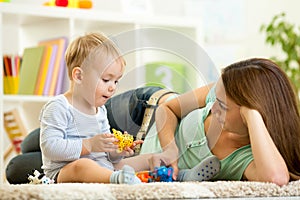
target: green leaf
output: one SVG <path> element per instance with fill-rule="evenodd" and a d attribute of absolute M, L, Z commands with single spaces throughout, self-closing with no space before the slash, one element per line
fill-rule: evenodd
<path fill-rule="evenodd" d="M 286 72 L 288 76 L 291 81 L 295 86 L 297 91 L 300 91 L 300 37 L 299 33 L 300 31 L 300 27 L 295 28 L 295 25 L 285 21 L 286 13 L 282 12 L 272 18 L 270 23 L 261 25 L 260 30 L 261 32 L 265 32 L 266 34 L 265 42 L 273 46 L 277 45 L 280 46 L 284 54 L 286 54 L 286 59 L 280 60 L 272 55 L 271 59 L 273 60 Z M 295 62 L 297 66 L 295 68 Z M 295 30 L 297 28 L 298 32 Z M 293 66 L 290 64 L 293 63 Z"/>

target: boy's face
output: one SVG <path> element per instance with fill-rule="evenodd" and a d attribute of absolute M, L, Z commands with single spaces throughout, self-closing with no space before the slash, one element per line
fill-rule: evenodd
<path fill-rule="evenodd" d="M 74 68 L 72 72 L 72 78 L 74 85 L 72 93 L 74 94 L 73 98 L 76 98 L 76 101 L 72 100 L 72 104 L 77 108 L 87 113 L 92 113 L 89 111 L 95 111 L 95 107 L 99 107 L 104 105 L 107 101 L 115 93 L 117 85 L 119 80 L 123 75 L 124 70 L 125 66 L 121 59 L 107 58 L 106 56 L 106 62 L 103 62 L 104 58 L 100 56 L 90 62 L 86 62 L 83 66 Z M 74 105 L 75 102 L 78 105 Z"/>
<path fill-rule="evenodd" d="M 111 98 L 114 93 L 115 93 L 117 86 L 118 83 L 123 74 L 124 68 L 120 62 L 115 61 L 105 69 L 99 78 L 98 81 L 95 93 L 95 105 L 97 106 L 101 106 L 105 104 L 109 98 Z"/>
<path fill-rule="evenodd" d="M 76 86 L 75 92 L 82 98 L 81 104 L 85 107 L 84 109 L 88 108 L 93 110 L 95 107 L 99 107 L 105 104 L 110 97 L 115 93 L 119 79 L 123 76 L 123 71 L 124 73 L 125 66 L 121 59 L 115 58 L 108 56 L 104 57 L 102 56 L 98 56 L 90 62 L 87 62 L 80 67 L 82 77 L 80 82 Z"/>

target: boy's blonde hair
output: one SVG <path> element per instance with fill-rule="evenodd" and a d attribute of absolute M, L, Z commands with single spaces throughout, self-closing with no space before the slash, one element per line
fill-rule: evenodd
<path fill-rule="evenodd" d="M 114 61 L 118 61 L 124 66 L 126 65 L 125 61 L 119 51 L 115 44 L 107 37 L 103 34 L 99 33 L 89 33 L 81 36 L 74 40 L 68 47 L 65 53 L 65 59 L 69 78 L 72 79 L 72 72 L 73 68 L 77 67 L 81 67 L 96 60 L 100 60 L 102 65 L 106 65 L 110 64 Z"/>

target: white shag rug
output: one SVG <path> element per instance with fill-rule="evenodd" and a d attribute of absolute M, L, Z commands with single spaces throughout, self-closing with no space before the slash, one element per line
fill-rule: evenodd
<path fill-rule="evenodd" d="M 213 198 L 238 198 L 245 197 L 249 198 L 256 197 L 291 197 L 300 196 L 300 181 L 294 181 L 285 186 L 280 187 L 274 184 L 269 183 L 234 181 L 219 181 L 215 182 L 187 182 L 181 183 L 177 182 L 167 183 L 160 182 L 152 183 L 144 183 L 136 185 L 101 184 L 91 184 L 71 183 L 63 184 L 37 185 L 27 184 L 13 185 L 5 184 L 0 187 L 0 199 L 6 200 L 15 199 L 13 200 L 26 199 L 47 199 L 51 200 L 58 199 L 120 199 L 186 199 Z"/>

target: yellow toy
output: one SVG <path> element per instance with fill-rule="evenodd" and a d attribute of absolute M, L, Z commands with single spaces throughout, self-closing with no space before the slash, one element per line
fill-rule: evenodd
<path fill-rule="evenodd" d="M 68 0 L 68 7 L 71 8 L 78 8 L 79 6 L 78 5 L 78 1 L 80 0 Z"/>
<path fill-rule="evenodd" d="M 133 139 L 134 139 L 132 135 L 126 133 L 124 134 L 120 131 L 118 131 L 114 129 L 112 129 L 114 135 L 119 141 L 117 143 L 119 146 L 117 152 L 120 153 L 124 150 L 125 147 L 131 147 L 133 143 Z"/>

